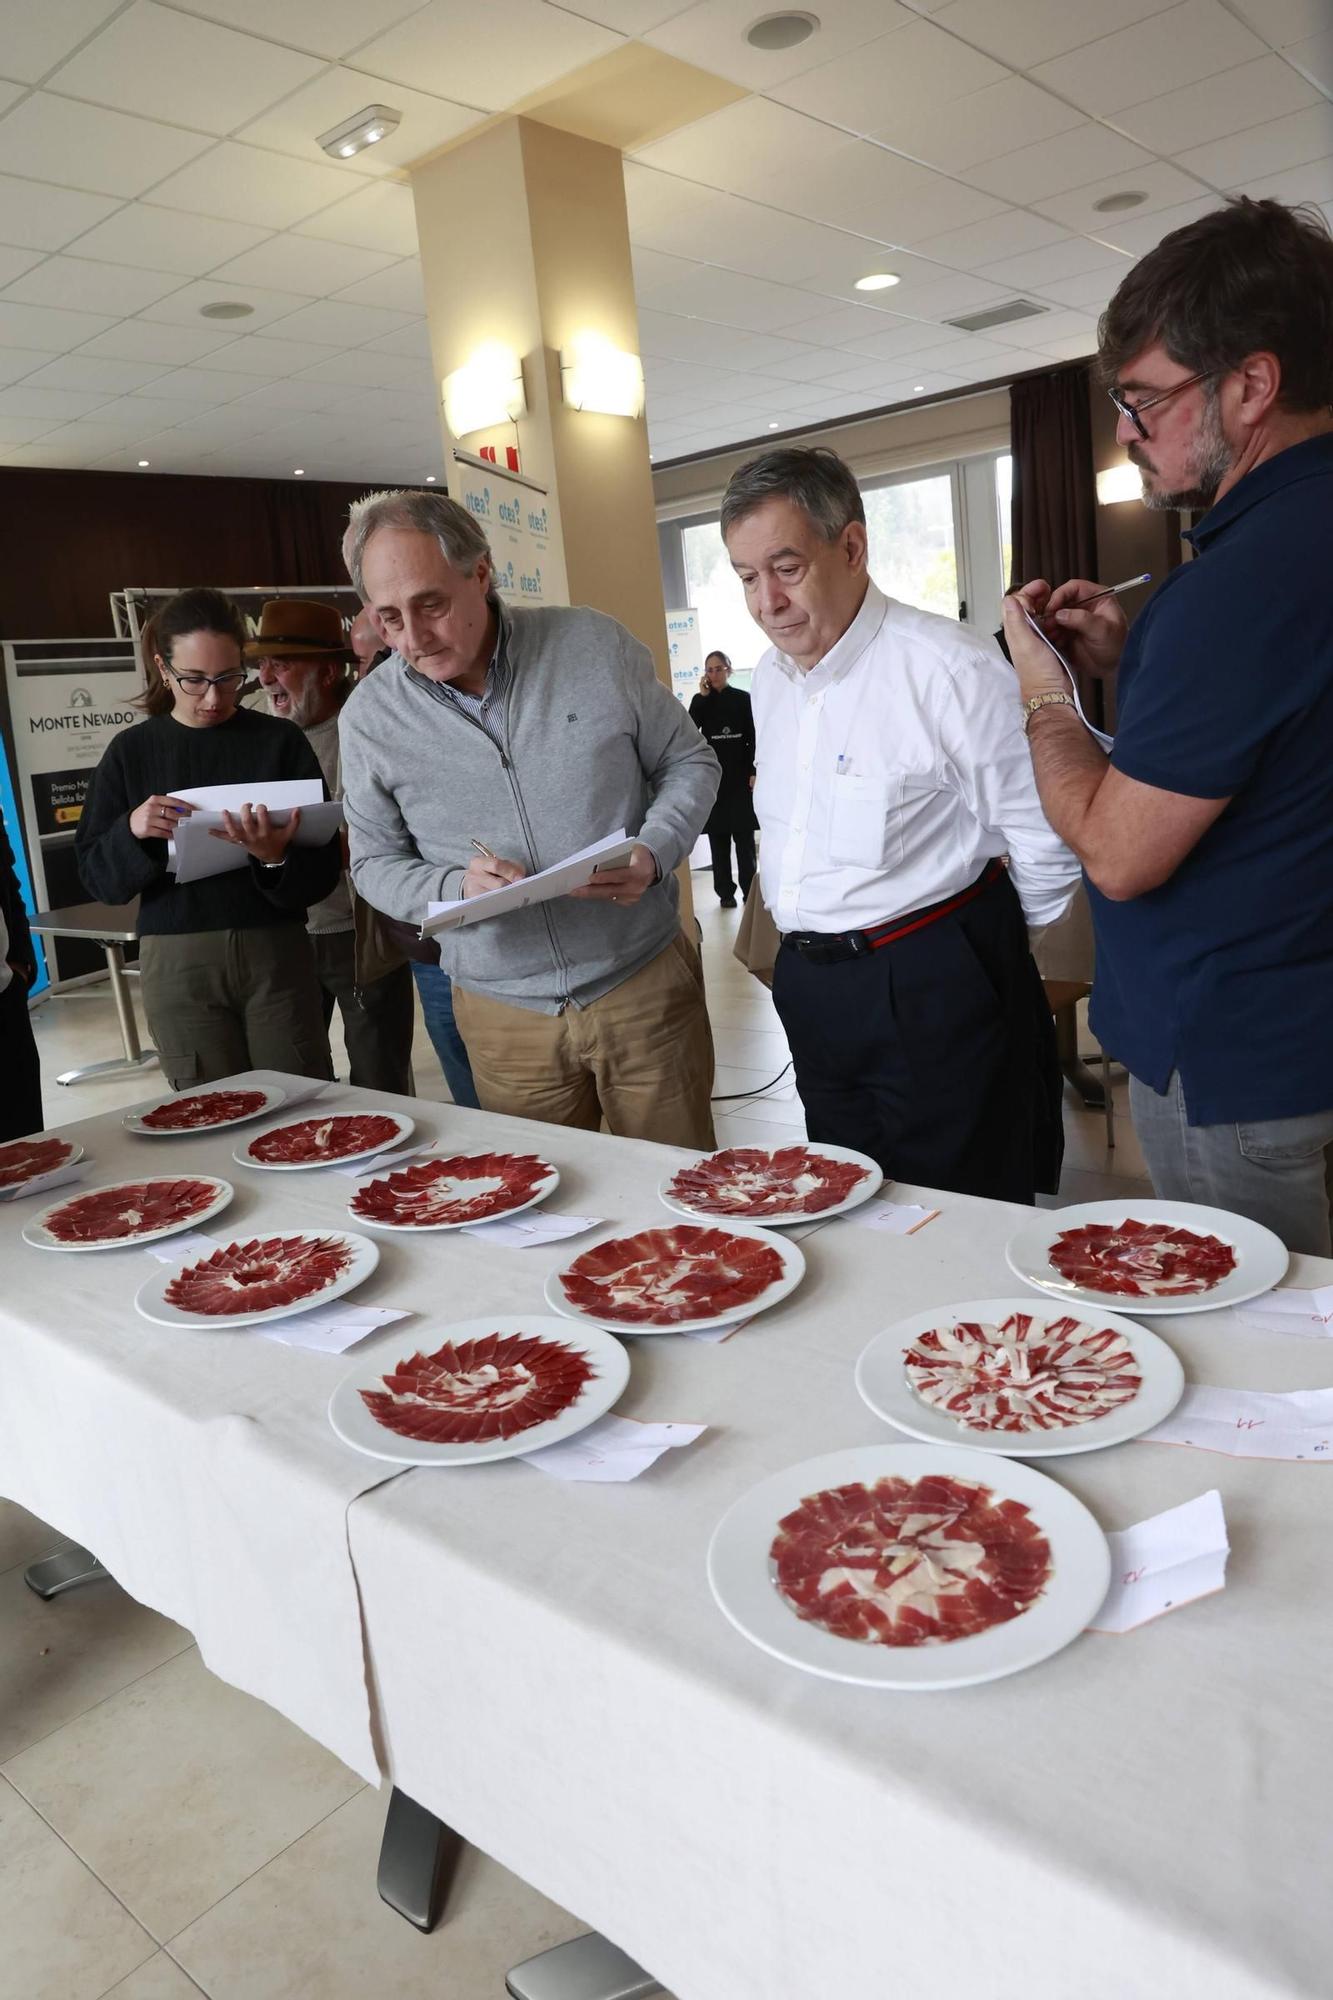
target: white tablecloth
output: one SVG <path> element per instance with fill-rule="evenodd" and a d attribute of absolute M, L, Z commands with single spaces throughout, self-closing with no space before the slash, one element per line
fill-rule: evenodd
<path fill-rule="evenodd" d="M 215 1670 L 262 1695 L 343 1756 L 369 1736 L 352 1578 L 339 1543 L 346 1517 L 386 1770 L 405 1791 L 633 1953 L 683 2000 L 960 2000 L 1250 2000 L 1330 1991 L 1325 1806 L 1333 1774 L 1332 1621 L 1326 1552 L 1333 1491 L 1327 1471 L 1137 1443 L 1046 1466 L 1114 1529 L 1219 1486 L 1233 1544 L 1227 1590 L 1122 1638 L 1086 1635 L 1052 1661 L 1004 1682 L 944 1695 L 890 1695 L 807 1677 L 750 1647 L 712 1605 L 703 1565 L 711 1529 L 730 1503 L 771 1470 L 833 1448 L 894 1439 L 857 1398 L 851 1365 L 873 1332 L 911 1309 L 1022 1289 L 1004 1267 L 1003 1243 L 1027 1211 L 942 1195 L 943 1215 L 912 1238 L 886 1237 L 837 1220 L 804 1241 L 809 1276 L 794 1297 L 719 1347 L 669 1337 L 635 1341 L 622 1415 L 708 1423 L 708 1435 L 629 1485 L 564 1485 L 520 1463 L 407 1473 L 384 1485 L 326 1429 L 325 1402 L 349 1360 L 290 1351 L 250 1334 L 175 1336 L 139 1320 L 128 1303 L 148 1262 L 139 1252 L 60 1258 L 11 1244 L 28 1203 L 0 1210 L 10 1278 L 0 1310 L 0 1488 L 96 1547 L 130 1589 L 192 1626 Z M 588 1241 L 515 1252 L 448 1234 L 383 1240 L 380 1271 L 359 1296 L 423 1313 L 353 1352 L 358 1358 L 480 1311 L 540 1310 L 544 1275 Z M 542 1150 L 565 1176 L 553 1205 L 618 1221 L 663 1222 L 655 1187 L 674 1154 L 632 1142 L 356 1094 L 416 1114 L 431 1135 Z M 1227 1313 L 1157 1321 L 1194 1380 L 1283 1390 L 1333 1383 L 1333 1345 L 1246 1331 Z M 264 1176 L 227 1166 L 232 1140 L 177 1141 L 168 1157 L 232 1177 L 243 1194 L 214 1226 L 336 1223 L 351 1183 L 333 1175 Z M 103 1173 L 165 1155 L 98 1119 L 79 1130 Z M 1331 1282 L 1333 1265 L 1297 1260 L 1292 1283 Z"/>

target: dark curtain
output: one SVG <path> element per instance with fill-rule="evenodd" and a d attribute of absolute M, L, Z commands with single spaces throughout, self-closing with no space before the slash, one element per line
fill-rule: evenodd
<path fill-rule="evenodd" d="M 302 481 L 0 468 L 0 518 L 6 523 L 10 561 L 0 568 L 0 638 L 109 637 L 113 630 L 108 594 L 125 586 L 255 585 L 326 585 L 346 582 L 339 546 L 350 502 L 365 486 Z"/>
<path fill-rule="evenodd" d="M 1010 385 L 1012 474 L 1012 568 L 1010 586 L 1040 577 L 1055 585 L 1071 577 L 1096 578 L 1098 561 L 1095 477 L 1087 366 L 1081 366 L 1021 377 Z M 1089 718 L 1101 727 L 1104 715 L 1102 682 L 1079 674 L 1079 694 Z"/>

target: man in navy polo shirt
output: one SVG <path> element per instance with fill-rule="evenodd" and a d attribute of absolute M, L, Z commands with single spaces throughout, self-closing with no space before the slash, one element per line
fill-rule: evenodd
<path fill-rule="evenodd" d="M 1333 624 L 1327 575 L 1333 551 L 1333 239 L 1319 214 L 1242 198 L 1167 236 L 1123 281 L 1101 322 L 1099 368 L 1120 413 L 1118 436 L 1141 473 L 1148 506 L 1209 510 L 1190 535 L 1196 558 L 1171 573 L 1127 634 L 1115 597 L 1078 611 L 1095 582 L 1031 583 L 1005 603 L 1005 631 L 1019 675 L 1038 786 L 1050 822 L 1084 863 L 1098 943 L 1093 1031 L 1130 1070 L 1134 1122 L 1158 1195 L 1218 1205 L 1270 1226 L 1293 1251 L 1330 1254 L 1323 1149 L 1333 1143 Z M 1080 722 L 1059 664 L 1023 620 L 1024 604 L 1076 664 L 1105 675 L 1118 669 L 1118 729 L 1109 759 Z"/>

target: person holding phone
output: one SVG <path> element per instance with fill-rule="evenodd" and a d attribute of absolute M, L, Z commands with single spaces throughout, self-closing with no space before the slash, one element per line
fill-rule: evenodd
<path fill-rule="evenodd" d="M 170 871 L 172 830 L 195 808 L 176 794 L 206 786 L 253 783 L 257 795 L 277 780 L 322 779 L 316 756 L 297 725 L 243 708 L 245 630 L 235 605 L 219 591 L 200 587 L 177 594 L 150 620 L 143 633 L 146 719 L 114 737 L 91 780 L 75 841 L 78 870 L 90 897 L 115 905 L 139 898 L 141 988 L 147 1025 L 169 1082 L 175 1090 L 260 1067 L 329 1079 L 333 1073 L 312 946 L 305 929 L 307 908 L 330 894 L 341 874 L 339 835 L 316 847 L 298 846 L 299 808 L 277 825 L 261 802 L 224 815 L 215 836 L 246 850 L 246 866 L 181 886 Z"/>

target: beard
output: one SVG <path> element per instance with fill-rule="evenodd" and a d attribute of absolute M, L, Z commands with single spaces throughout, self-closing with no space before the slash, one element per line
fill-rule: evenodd
<path fill-rule="evenodd" d="M 1144 478 L 1143 504 L 1151 511 L 1203 511 L 1212 506 L 1222 481 L 1233 464 L 1233 453 L 1222 429 L 1216 386 L 1208 385 L 1203 415 L 1191 452 L 1186 473 L 1192 484 L 1173 491 L 1154 490 Z M 1157 470 L 1141 445 L 1127 446 L 1128 459 L 1143 473 L 1152 473 Z"/>

